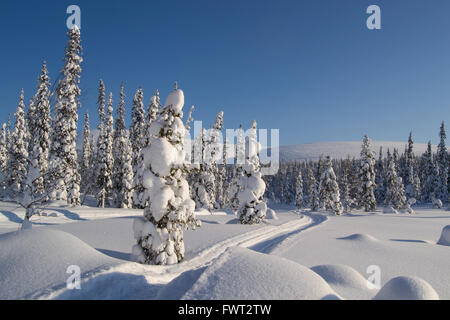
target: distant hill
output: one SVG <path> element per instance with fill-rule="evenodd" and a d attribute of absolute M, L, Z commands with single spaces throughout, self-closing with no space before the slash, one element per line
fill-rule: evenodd
<path fill-rule="evenodd" d="M 322 142 L 285 146 L 280 147 L 280 161 L 286 162 L 312 160 L 318 160 L 321 155 L 326 156 L 330 156 L 335 159 L 343 159 L 348 157 L 353 158 L 359 158 L 361 149 L 362 141 L 346 141 L 344 142 Z M 376 157 L 378 157 L 378 153 L 381 146 L 383 147 L 383 154 L 386 155 L 387 148 L 393 151 L 394 147 L 398 149 L 401 154 L 404 150 L 407 143 L 405 142 L 377 141 L 371 141 L 371 149 L 376 153 Z M 419 143 L 414 143 L 414 151 L 416 155 L 420 155 L 425 152 L 427 148 L 427 144 Z M 433 146 L 433 151 L 436 151 L 436 146 Z"/>

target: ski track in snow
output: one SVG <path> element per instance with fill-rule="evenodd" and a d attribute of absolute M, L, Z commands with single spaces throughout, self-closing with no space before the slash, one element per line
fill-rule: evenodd
<path fill-rule="evenodd" d="M 247 248 L 263 253 L 270 253 L 281 250 L 286 246 L 290 247 L 303 231 L 316 227 L 329 219 L 324 215 L 317 214 L 311 215 L 302 214 L 301 218 L 297 220 L 292 220 L 278 226 L 270 225 L 221 241 L 202 251 L 197 256 L 175 265 L 162 266 L 146 265 L 135 263 L 124 263 L 106 269 L 94 270 L 83 275 L 81 282 L 82 293 L 78 295 L 79 290 L 72 290 L 66 289 L 65 284 L 35 293 L 29 298 L 36 299 L 72 299 L 76 298 L 87 299 L 98 299 L 98 287 L 100 287 L 102 295 L 110 299 L 151 299 L 155 297 L 160 287 L 168 283 L 185 271 L 203 268 L 209 265 L 230 247 L 239 246 Z M 130 286 L 130 279 L 134 280 L 134 284 Z"/>
<path fill-rule="evenodd" d="M 309 224 L 302 226 L 297 229 L 290 232 L 284 233 L 274 238 L 269 239 L 265 241 L 260 242 L 253 246 L 248 248 L 258 252 L 269 254 L 273 254 L 280 255 L 284 251 L 291 247 L 297 242 L 298 238 L 297 236 L 304 233 L 304 231 L 314 228 L 320 225 L 328 220 L 328 216 L 321 214 L 307 214 L 309 215 L 302 214 L 307 217 L 312 221 Z"/>

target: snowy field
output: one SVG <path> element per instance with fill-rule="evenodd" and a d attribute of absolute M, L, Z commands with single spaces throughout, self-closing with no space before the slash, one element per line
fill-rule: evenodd
<path fill-rule="evenodd" d="M 218 212 L 212 215 L 200 211 L 198 217 L 202 222 L 202 228 L 185 232 L 186 258 L 181 264 L 169 266 L 151 266 L 138 264 L 130 261 L 131 248 L 134 243 L 132 225 L 134 217 L 143 215 L 141 210 L 101 209 L 86 206 L 75 208 L 54 204 L 45 210 L 47 216 L 34 216 L 32 230 L 18 231 L 24 212 L 12 203 L 0 202 L 0 299 L 373 299 L 450 299 L 450 278 L 447 273 L 450 262 L 450 247 L 445 245 L 445 238 L 437 244 L 444 226 L 450 225 L 450 211 L 417 207 L 414 215 L 353 212 L 343 216 L 331 216 L 325 213 L 298 212 L 288 207 L 276 207 L 277 219 L 267 219 L 265 224 L 251 226 L 238 224 L 235 215 L 225 212 Z M 81 289 L 66 289 L 66 281 L 71 274 L 65 272 L 70 265 L 79 265 L 81 272 Z M 366 280 L 373 275 L 374 267 L 378 270 L 382 289 L 371 287 Z"/>

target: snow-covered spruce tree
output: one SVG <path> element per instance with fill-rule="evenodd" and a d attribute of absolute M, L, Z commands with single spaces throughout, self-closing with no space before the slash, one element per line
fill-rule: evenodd
<path fill-rule="evenodd" d="M 379 158 L 377 162 L 376 163 L 376 171 L 375 182 L 377 186 L 375 191 L 376 201 L 381 204 L 384 203 L 385 195 L 386 194 L 385 181 L 384 163 L 383 156 L 382 147 L 380 147 L 379 154 Z"/>
<path fill-rule="evenodd" d="M 99 131 L 99 135 L 101 135 L 101 131 L 103 130 L 104 122 L 105 110 L 106 98 L 105 87 L 104 83 L 102 79 L 99 80 L 99 85 L 98 89 L 99 93 L 97 101 L 98 112 L 99 122 L 97 128 Z"/>
<path fill-rule="evenodd" d="M 398 171 L 399 169 L 399 163 L 400 157 L 399 152 L 397 148 L 394 148 L 393 151 L 392 155 L 396 170 Z"/>
<path fill-rule="evenodd" d="M 308 186 L 307 191 L 308 189 L 308 197 L 309 207 L 311 211 L 315 211 L 319 210 L 319 205 L 318 184 L 312 169 L 309 167 L 307 171 Z"/>
<path fill-rule="evenodd" d="M 81 191 L 86 193 L 89 192 L 89 186 L 91 183 L 92 176 L 91 159 L 92 155 L 91 154 L 91 147 L 90 142 L 91 135 L 90 128 L 89 115 L 88 110 L 86 110 L 85 117 L 83 132 L 83 142 L 80 167 L 81 169 L 81 180 L 82 182 L 80 187 Z"/>
<path fill-rule="evenodd" d="M 80 200 L 79 185 L 81 179 L 77 169 L 78 163 L 77 157 L 76 142 L 77 127 L 78 115 L 77 110 L 80 103 L 79 98 L 81 92 L 78 86 L 80 79 L 81 69 L 80 65 L 82 61 L 80 54 L 82 49 L 81 44 L 80 31 L 76 25 L 68 32 L 69 40 L 65 57 L 65 65 L 62 71 L 62 78 L 59 82 L 56 89 L 56 96 L 51 134 L 50 161 L 49 165 L 54 173 L 50 179 L 53 191 L 50 196 L 52 200 L 65 200 L 72 205 L 80 205 Z"/>
<path fill-rule="evenodd" d="M 112 190 L 115 206 L 119 208 L 132 208 L 132 185 L 133 181 L 132 158 L 132 150 L 128 132 L 125 125 L 125 100 L 124 87 L 122 83 L 120 93 L 120 100 L 116 115 L 115 127 L 114 131 L 113 152 L 114 161 L 112 179 Z"/>
<path fill-rule="evenodd" d="M 94 173 L 95 186 L 97 186 L 96 178 L 99 174 L 99 165 L 101 161 L 101 156 L 102 156 L 99 152 L 101 146 L 104 142 L 102 140 L 105 123 L 105 113 L 106 99 L 105 86 L 103 80 L 100 79 L 98 89 L 97 107 L 98 117 L 99 121 L 97 126 L 98 134 L 94 156 L 95 163 L 93 175 Z"/>
<path fill-rule="evenodd" d="M 320 155 L 318 163 L 317 162 L 316 178 L 318 182 L 317 194 L 318 196 L 319 205 L 319 209 L 323 209 L 324 207 L 324 201 L 325 199 L 323 197 L 324 193 L 321 192 L 321 186 L 320 182 L 322 175 L 324 167 L 324 164 L 323 155 Z M 286 186 L 286 183 L 283 184 Z"/>
<path fill-rule="evenodd" d="M 205 186 L 207 192 L 209 196 L 210 204 L 210 208 L 215 209 L 219 208 L 218 204 L 217 199 L 218 188 L 221 181 L 216 179 L 219 175 L 218 164 L 222 157 L 222 152 L 223 142 L 221 139 L 221 133 L 223 126 L 223 111 L 219 111 L 217 115 L 215 123 L 211 127 L 207 135 L 207 139 L 205 147 L 205 165 L 204 167 L 205 171 L 205 175 L 208 175 L 207 182 Z"/>
<path fill-rule="evenodd" d="M 148 194 L 143 184 L 143 175 L 145 170 L 143 161 L 144 155 L 142 151 L 146 147 L 147 147 L 151 137 L 150 136 L 149 129 L 151 124 L 156 118 L 159 112 L 160 104 L 159 92 L 160 91 L 156 90 L 155 94 L 150 100 L 147 113 L 144 120 L 144 127 L 140 133 L 141 137 L 141 149 L 139 152 L 134 172 L 133 183 L 132 182 L 133 188 L 133 200 L 135 207 L 140 208 L 144 208 L 149 200 Z M 139 113 L 141 112 L 140 107 L 141 104 L 139 100 L 143 97 L 139 94 L 136 105 L 139 117 L 140 117 Z"/>
<path fill-rule="evenodd" d="M 103 208 L 111 191 L 112 185 L 113 154 L 113 115 L 112 117 L 113 108 L 112 93 L 110 93 L 107 104 L 107 111 L 104 120 L 103 127 L 100 133 L 97 155 L 98 159 L 97 175 L 96 179 L 97 187 L 97 206 Z"/>
<path fill-rule="evenodd" d="M 144 218 L 136 219 L 133 226 L 135 238 L 137 242 L 132 251 L 134 259 L 139 263 L 165 265 L 178 263 L 184 259 L 184 250 L 183 230 L 187 228 L 197 228 L 201 223 L 194 218 L 195 203 L 189 198 L 189 186 L 185 178 L 187 168 L 184 162 L 185 158 L 184 146 L 185 128 L 182 121 L 184 100 L 184 94 L 175 83 L 175 88 L 169 95 L 164 106 L 157 119 L 150 126 L 150 142 L 144 151 L 144 160 L 145 168 L 144 177 L 145 187 L 148 191 L 151 200 L 144 209 Z"/>
<path fill-rule="evenodd" d="M 348 213 L 350 213 L 352 209 L 353 203 L 353 201 L 350 195 L 350 190 L 349 175 L 348 168 L 345 168 L 343 172 L 341 186 L 342 184 L 341 191 L 341 198 L 343 206 L 343 212 Z"/>
<path fill-rule="evenodd" d="M 3 123 L 1 127 L 0 136 L 0 170 L 2 174 L 2 176 L 5 171 L 7 166 L 8 155 L 7 142 L 7 138 L 6 131 L 7 131 L 6 127 L 6 123 Z"/>
<path fill-rule="evenodd" d="M 413 147 L 414 143 L 412 137 L 412 133 L 411 131 L 408 140 L 408 146 L 405 155 L 406 161 L 406 165 L 405 172 L 406 170 L 405 181 L 405 196 L 409 199 L 413 199 L 418 200 L 418 195 L 419 191 L 417 190 L 417 186 L 418 178 L 415 173 L 414 166 L 415 168 L 415 157 L 413 151 Z"/>
<path fill-rule="evenodd" d="M 148 146 L 149 138 L 148 131 L 152 121 L 153 121 L 157 118 L 161 105 L 158 88 L 157 90 L 156 88 L 155 95 L 151 97 L 147 112 L 146 117 L 145 123 L 147 127 L 146 127 L 144 135 L 144 147 Z"/>
<path fill-rule="evenodd" d="M 304 203 L 303 194 L 303 183 L 302 172 L 300 168 L 296 176 L 295 186 L 296 190 L 295 199 L 297 209 L 299 209 L 299 210 L 303 208 L 303 201 Z"/>
<path fill-rule="evenodd" d="M 332 166 L 331 158 L 328 155 L 322 163 L 322 174 L 320 178 L 320 198 L 322 201 L 323 206 L 326 210 L 330 210 L 336 215 L 341 215 L 343 211 L 342 205 L 340 201 L 340 193 L 338 184 L 336 176 Z"/>
<path fill-rule="evenodd" d="M 416 201 L 416 202 L 420 200 L 421 198 L 421 182 L 416 169 L 413 174 L 413 182 L 412 186 L 409 191 L 409 195 L 411 195 Z"/>
<path fill-rule="evenodd" d="M 225 208 L 227 201 L 227 188 L 228 184 L 227 177 L 227 154 L 228 142 L 227 138 L 225 138 L 225 143 L 223 144 L 222 163 L 218 174 L 217 193 L 217 202 L 220 209 Z"/>
<path fill-rule="evenodd" d="M 23 191 L 23 187 L 22 183 L 27 174 L 28 158 L 28 154 L 27 141 L 28 137 L 25 116 L 24 94 L 22 88 L 20 95 L 19 103 L 15 113 L 15 125 L 10 138 L 9 152 L 6 176 L 7 176 L 7 184 L 6 182 L 7 191 L 11 196 L 15 196 Z"/>
<path fill-rule="evenodd" d="M 237 212 L 240 207 L 239 200 L 238 196 L 241 191 L 240 181 L 243 174 L 243 166 L 245 162 L 245 138 L 243 130 L 242 123 L 237 132 L 237 136 L 235 150 L 236 159 L 234 168 L 233 169 L 233 178 L 230 186 L 228 190 L 229 194 L 228 198 L 230 199 L 229 202 L 230 208 L 233 212 Z"/>
<path fill-rule="evenodd" d="M 214 209 L 213 202 L 212 198 L 209 192 L 213 189 L 214 183 L 214 176 L 208 173 L 208 167 L 206 161 L 206 147 L 207 135 L 206 131 L 203 127 L 200 134 L 195 140 L 194 145 L 194 151 L 197 155 L 196 158 L 200 158 L 200 163 L 195 169 L 195 173 L 193 176 L 193 187 L 191 191 L 192 195 L 192 199 L 194 200 L 197 209 L 202 208 L 212 211 Z"/>
<path fill-rule="evenodd" d="M 444 122 L 442 122 L 439 135 L 440 137 L 440 141 L 437 152 L 436 156 L 436 160 L 439 172 L 440 184 L 439 182 L 438 188 L 435 192 L 437 198 L 444 202 L 448 201 L 448 189 L 447 185 L 448 181 L 448 153 L 445 142 L 446 138 L 446 132 Z"/>
<path fill-rule="evenodd" d="M 141 154 L 147 138 L 147 126 L 145 122 L 145 113 L 143 99 L 143 91 L 141 86 L 134 95 L 131 113 L 132 121 L 130 129 L 130 140 L 133 152 L 132 151 L 133 181 L 133 207 L 143 209 L 145 206 L 146 200 L 144 196 L 145 192 L 142 182 L 142 176 L 144 171 L 143 164 L 143 154 Z"/>
<path fill-rule="evenodd" d="M 429 140 L 427 150 L 424 155 L 424 173 L 425 181 L 423 182 L 422 195 L 422 202 L 427 203 L 431 203 L 433 197 L 435 197 L 437 191 L 440 183 L 440 181 L 437 164 L 436 166 L 433 156 L 431 142 Z"/>
<path fill-rule="evenodd" d="M 388 166 L 386 172 L 386 190 L 385 207 L 384 211 L 387 213 L 397 213 L 397 210 L 402 210 L 406 208 L 407 204 L 407 200 L 404 193 L 404 189 L 403 185 L 402 180 L 397 174 L 393 157 L 389 157 L 388 162 Z"/>
<path fill-rule="evenodd" d="M 246 160 L 243 169 L 243 174 L 239 182 L 241 189 L 238 195 L 239 203 L 239 219 L 241 224 L 257 224 L 262 222 L 266 216 L 267 206 L 263 199 L 266 186 L 262 178 L 258 153 L 260 148 L 257 138 L 257 125 L 254 120 L 248 136 L 248 144 Z"/>
<path fill-rule="evenodd" d="M 48 169 L 48 162 L 50 143 L 50 126 L 51 126 L 49 93 L 49 79 L 46 64 L 44 61 L 38 81 L 38 89 L 29 106 L 27 116 L 27 121 L 29 133 L 28 153 L 29 153 L 28 171 L 29 179 L 32 183 L 32 193 L 44 194 L 45 190 L 44 181 L 44 175 Z"/>
<path fill-rule="evenodd" d="M 375 211 L 376 207 L 376 199 L 374 193 L 376 187 L 375 178 L 375 161 L 373 153 L 370 149 L 370 141 L 369 137 L 365 134 L 363 141 L 361 153 L 360 165 L 359 172 L 359 177 L 358 200 L 358 204 L 360 207 L 364 207 L 365 211 L 368 212 Z"/>

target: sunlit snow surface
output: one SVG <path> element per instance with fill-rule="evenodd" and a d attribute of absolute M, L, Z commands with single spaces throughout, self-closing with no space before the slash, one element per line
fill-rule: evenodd
<path fill-rule="evenodd" d="M 450 299 L 450 278 L 447 273 L 450 262 L 450 247 L 445 244 L 448 235 L 444 228 L 450 224 L 450 212 L 422 207 L 415 208 L 415 214 L 384 214 L 380 211 L 373 214 L 358 212 L 337 217 L 324 213 L 297 212 L 291 208 L 272 206 L 278 219 L 267 219 L 265 224 L 253 226 L 240 225 L 236 216 L 228 212 L 198 212 L 197 217 L 202 220 L 202 228 L 185 232 L 186 259 L 180 264 L 172 266 L 146 266 L 130 261 L 131 248 L 134 243 L 132 226 L 134 217 L 142 216 L 142 210 L 129 210 L 109 208 L 101 209 L 85 206 L 78 208 L 67 207 L 62 203 L 55 203 L 44 210 L 46 215 L 32 217 L 33 230 L 18 231 L 24 212 L 12 203 L 0 202 L 0 299 L 373 299 Z M 69 265 L 79 265 L 81 272 L 81 290 L 67 290 L 66 281 L 71 274 L 66 272 Z M 373 275 L 374 265 L 380 272 L 381 290 L 367 284 L 367 279 Z"/>

